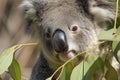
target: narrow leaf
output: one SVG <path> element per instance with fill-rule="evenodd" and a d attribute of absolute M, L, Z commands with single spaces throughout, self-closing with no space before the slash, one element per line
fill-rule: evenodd
<path fill-rule="evenodd" d="M 21 80 L 21 72 L 19 62 L 18 64 L 17 60 L 14 59 L 16 58 L 14 58 L 11 65 L 10 64 L 9 70 L 10 74 L 13 79 L 14 80 Z"/>
<path fill-rule="evenodd" d="M 114 29 L 109 29 L 111 30 L 101 32 L 98 37 L 99 40 L 103 40 L 114 41 L 120 41 L 120 35 L 119 34 L 115 35 L 114 33 Z"/>
<path fill-rule="evenodd" d="M 62 72 L 62 76 L 61 74 L 60 80 L 66 80 L 66 74 L 65 67 L 63 71 Z"/>
<path fill-rule="evenodd" d="M 104 64 L 101 58 L 99 56 L 96 61 L 94 63 L 89 69 L 85 75 L 84 78 L 84 80 L 92 79 L 93 76 L 98 70 L 100 74 L 99 75 L 100 77 L 102 72 L 103 74 L 104 70 Z M 85 65 L 88 66 L 90 65 Z"/>
<path fill-rule="evenodd" d="M 120 42 L 118 41 L 113 41 L 112 46 L 112 48 L 113 52 L 117 53 L 117 51 L 118 51 L 120 47 L 119 48 Z"/>
<path fill-rule="evenodd" d="M 64 68 L 64 69 L 60 78 L 60 80 L 70 80 L 70 76 L 73 69 L 73 67 L 72 63 L 68 63 Z"/>
<path fill-rule="evenodd" d="M 83 62 L 84 64 L 83 60 L 79 65 L 74 68 L 71 75 L 70 80 L 82 80 L 83 76 Z"/>
<path fill-rule="evenodd" d="M 12 62 L 13 56 L 14 52 L 15 54 L 16 49 L 17 49 L 21 46 L 14 46 L 10 48 L 5 50 L 2 54 L 1 52 L 0 59 L 0 74 L 1 74 L 8 69 L 8 68 Z"/>
<path fill-rule="evenodd" d="M 112 45 L 112 49 L 115 57 L 118 62 L 120 63 L 120 42 L 118 41 L 114 41 Z"/>
<path fill-rule="evenodd" d="M 105 75 L 106 80 L 118 80 L 118 76 L 116 71 L 111 65 L 109 61 L 109 60 L 104 61 L 106 62 L 107 70 L 106 74 Z"/>
<path fill-rule="evenodd" d="M 120 63 L 120 48 L 119 50 L 116 57 L 118 62 Z"/>
<path fill-rule="evenodd" d="M 104 65 L 102 61 L 97 55 L 93 54 L 91 54 L 86 61 L 82 61 L 79 65 L 74 68 L 72 74 L 71 75 L 71 79 L 69 80 L 89 80 L 87 79 L 91 80 L 92 77 L 95 72 L 99 69 L 103 70 L 104 69 Z"/>

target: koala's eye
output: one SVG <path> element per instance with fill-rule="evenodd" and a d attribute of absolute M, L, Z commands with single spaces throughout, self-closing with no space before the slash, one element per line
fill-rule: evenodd
<path fill-rule="evenodd" d="M 51 34 L 50 33 L 46 33 L 46 38 L 49 39 L 51 38 Z"/>
<path fill-rule="evenodd" d="M 45 31 L 45 36 L 47 40 L 48 38 L 48 41 L 51 37 L 51 31 L 48 27 Z"/>
<path fill-rule="evenodd" d="M 77 26 L 73 26 L 71 30 L 73 31 L 77 31 L 78 26 L 77 28 Z"/>
<path fill-rule="evenodd" d="M 75 32 L 79 31 L 78 30 L 78 25 L 73 25 L 70 27 L 70 31 Z"/>

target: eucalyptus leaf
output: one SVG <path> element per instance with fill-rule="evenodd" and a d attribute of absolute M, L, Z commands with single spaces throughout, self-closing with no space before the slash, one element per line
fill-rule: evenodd
<path fill-rule="evenodd" d="M 119 26 L 117 29 L 116 33 L 119 34 L 120 34 L 120 23 L 118 24 Z"/>
<path fill-rule="evenodd" d="M 70 80 L 71 73 L 73 69 L 73 67 L 72 63 L 68 63 L 64 68 L 62 74 L 60 78 L 60 80 Z"/>
<path fill-rule="evenodd" d="M 66 74 L 65 67 L 63 71 L 62 72 L 62 76 L 61 74 L 60 80 L 66 80 Z"/>
<path fill-rule="evenodd" d="M 73 69 L 70 80 L 89 80 L 87 79 L 91 80 L 92 77 L 95 72 L 99 69 L 103 71 L 104 67 L 104 64 L 102 60 L 100 59 L 102 58 L 98 58 L 100 57 L 94 54 L 90 54 L 87 60 L 83 61 L 77 66 Z"/>
<path fill-rule="evenodd" d="M 117 19 L 117 27 L 120 27 L 120 13 L 119 16 Z"/>
<path fill-rule="evenodd" d="M 119 48 L 120 42 L 118 41 L 113 41 L 112 46 L 113 53 L 114 51 L 116 54 Z M 117 48 L 118 48 L 118 49 L 117 50 Z"/>
<path fill-rule="evenodd" d="M 113 52 L 116 59 L 120 64 L 120 42 L 118 41 L 114 41 L 112 45 Z"/>
<path fill-rule="evenodd" d="M 117 59 L 120 64 L 120 48 L 117 54 Z"/>
<path fill-rule="evenodd" d="M 9 72 L 11 76 L 13 79 L 14 80 L 21 80 L 21 72 L 19 63 L 18 63 L 16 59 L 15 61 L 15 57 L 12 62 L 12 63 L 9 68 Z"/>
<path fill-rule="evenodd" d="M 109 29 L 111 30 L 101 32 L 98 36 L 98 39 L 101 40 L 114 41 L 120 41 L 120 34 L 117 34 L 117 36 L 114 32 L 114 29 Z"/>
<path fill-rule="evenodd" d="M 118 62 L 120 63 L 120 41 L 113 41 L 112 45 L 112 49 L 115 56 Z M 120 26 L 117 30 L 116 34 L 120 34 Z"/>
<path fill-rule="evenodd" d="M 83 73 L 83 66 L 84 62 L 82 61 L 79 65 L 74 68 L 71 75 L 70 80 L 82 80 L 84 74 Z"/>
<path fill-rule="evenodd" d="M 107 67 L 107 71 L 105 75 L 106 80 L 118 80 L 118 76 L 116 71 L 112 66 L 109 61 L 110 60 L 106 60 L 105 62 Z"/>
<path fill-rule="evenodd" d="M 1 52 L 0 59 L 0 74 L 1 74 L 8 69 L 8 68 L 12 62 L 13 58 L 13 56 L 16 50 L 22 46 L 14 46 L 10 48 L 5 50 L 2 54 Z"/>
<path fill-rule="evenodd" d="M 104 64 L 101 58 L 99 56 L 96 61 L 94 63 L 89 69 L 84 77 L 84 80 L 92 79 L 93 75 L 97 72 L 99 71 L 100 74 L 99 75 L 100 77 L 103 72 L 104 74 Z M 87 66 L 87 65 L 86 64 L 86 66 Z M 89 66 L 89 65 L 88 64 L 88 66 Z"/>

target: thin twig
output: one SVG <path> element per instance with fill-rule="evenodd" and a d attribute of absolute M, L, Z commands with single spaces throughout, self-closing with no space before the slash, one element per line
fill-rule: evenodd
<path fill-rule="evenodd" d="M 34 46 L 39 44 L 37 43 L 27 43 L 23 44 L 20 44 L 21 46 Z M 18 45 L 19 45 L 19 44 L 18 44 Z"/>
<path fill-rule="evenodd" d="M 116 3 L 116 9 L 114 22 L 114 33 L 116 33 L 117 29 L 116 30 L 117 21 L 118 13 L 119 9 L 118 11 L 119 5 L 119 0 L 117 0 Z"/>
<path fill-rule="evenodd" d="M 63 65 L 61 66 L 56 70 L 55 71 L 52 75 L 51 78 L 53 78 L 53 77 L 59 70 L 63 68 Z"/>
<path fill-rule="evenodd" d="M 64 68 L 63 66 L 62 69 L 57 79 L 55 80 L 59 80 L 63 72 Z"/>

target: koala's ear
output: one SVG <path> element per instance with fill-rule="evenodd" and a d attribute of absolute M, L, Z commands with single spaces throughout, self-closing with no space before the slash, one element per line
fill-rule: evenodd
<path fill-rule="evenodd" d="M 113 19 L 114 19 L 115 13 L 115 1 L 117 0 L 88 0 L 89 10 L 88 8 L 89 12 L 90 13 L 94 16 L 95 20 L 99 22 L 106 21 Z"/>
<path fill-rule="evenodd" d="M 23 1 L 19 7 L 25 18 L 31 18 L 35 17 L 36 11 L 36 10 L 32 2 L 32 0 L 30 1 L 31 0 L 27 0 Z"/>
<path fill-rule="evenodd" d="M 23 13 L 25 18 L 36 19 L 34 18 L 39 18 L 40 19 L 42 15 L 44 10 L 43 10 L 46 4 L 47 4 L 47 0 L 24 0 L 19 7 L 20 7 L 20 8 Z"/>
<path fill-rule="evenodd" d="M 40 31 L 41 27 L 40 28 L 41 25 L 42 15 L 44 11 L 44 8 L 47 3 L 46 1 L 48 0 L 22 0 L 24 1 L 20 4 L 19 8 L 21 12 L 24 19 L 23 18 L 25 26 L 25 31 L 26 33 L 34 35 L 34 37 L 38 36 L 36 37 L 40 36 L 38 35 Z"/>

